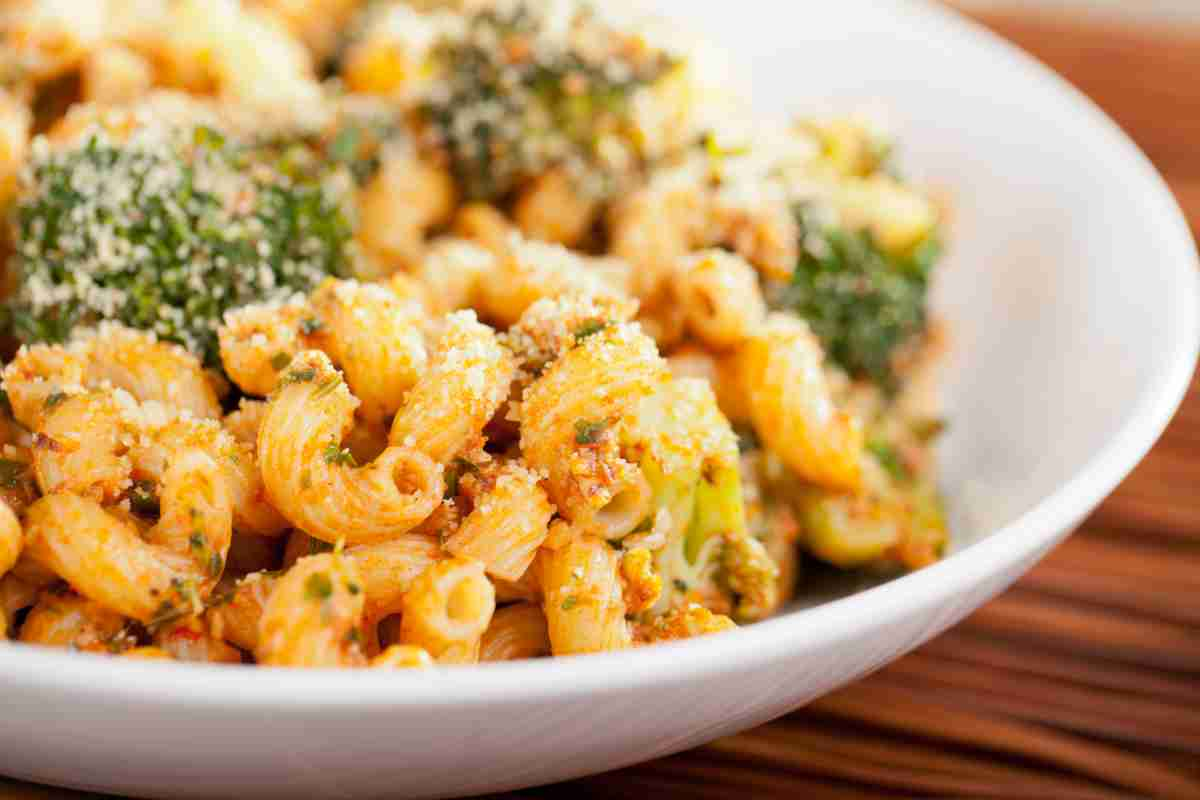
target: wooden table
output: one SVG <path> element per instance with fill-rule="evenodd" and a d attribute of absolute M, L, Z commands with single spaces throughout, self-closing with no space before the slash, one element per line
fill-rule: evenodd
<path fill-rule="evenodd" d="M 1083 527 L 1018 585 L 950 632 L 893 665 L 774 723 L 687 753 L 602 776 L 509 795 L 515 798 L 652 797 L 656 800 L 691 798 L 858 798 L 936 796 L 1054 799 L 1132 797 L 1200 798 L 1200 382 L 1195 382 L 1182 410 L 1152 454 Z M 1066 19 L 990 16 L 983 21 L 1038 55 L 1090 94 L 1125 127 L 1157 163 L 1200 231 L 1200 31 L 1151 30 Z M 0 780 L 0 800 L 86 796 Z"/>

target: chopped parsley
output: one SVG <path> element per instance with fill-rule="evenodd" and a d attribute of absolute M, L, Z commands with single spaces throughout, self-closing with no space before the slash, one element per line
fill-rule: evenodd
<path fill-rule="evenodd" d="M 322 329 L 324 324 L 321 319 L 314 317 L 310 317 L 301 321 L 300 326 L 300 330 L 305 336 L 310 336 Z"/>
<path fill-rule="evenodd" d="M 578 603 L 578 598 L 574 595 L 570 595 L 564 599 L 561 604 L 561 609 L 564 611 L 569 611 L 576 607 Z"/>
<path fill-rule="evenodd" d="M 912 477 L 910 470 L 904 462 L 895 448 L 888 443 L 877 440 L 870 440 L 866 445 L 867 450 L 893 479 L 899 481 L 905 481 Z"/>
<path fill-rule="evenodd" d="M 271 367 L 277 372 L 284 370 L 292 361 L 294 357 L 290 354 L 285 352 L 278 352 L 270 360 Z"/>
<path fill-rule="evenodd" d="M 321 383 L 311 397 L 314 400 L 320 400 L 332 394 L 341 382 L 341 377 L 336 375 Z"/>
<path fill-rule="evenodd" d="M 596 444 L 600 440 L 608 426 L 607 422 L 602 420 L 598 421 L 577 420 L 574 427 L 575 433 L 575 443 L 582 445 L 591 445 Z"/>
<path fill-rule="evenodd" d="M 608 321 L 600 320 L 588 320 L 581 324 L 574 332 L 574 338 L 577 345 L 582 344 L 587 338 L 608 328 L 612 324 Z"/>
<path fill-rule="evenodd" d="M 920 442 L 925 443 L 929 442 L 942 435 L 946 431 L 948 424 L 946 420 L 939 418 L 925 418 L 913 422 L 910 427 L 913 434 Z"/>
<path fill-rule="evenodd" d="M 315 537 L 309 537 L 308 550 L 309 554 L 313 555 L 330 552 L 334 549 L 334 545 L 330 543 Z"/>
<path fill-rule="evenodd" d="M 136 513 L 146 515 L 156 515 L 159 511 L 159 499 L 154 482 L 147 480 L 136 480 L 129 492 L 130 508 Z"/>
<path fill-rule="evenodd" d="M 353 455 L 349 449 L 339 447 L 337 443 L 330 443 L 325 449 L 323 453 L 323 458 L 327 464 L 356 467 L 357 463 Z"/>
<path fill-rule="evenodd" d="M 445 487 L 444 499 L 450 499 L 457 494 L 460 481 L 465 474 L 480 474 L 480 468 L 472 462 L 462 457 L 456 457 L 445 471 Z"/>
<path fill-rule="evenodd" d="M 8 459 L 0 459 L 0 487 L 7 489 L 13 489 L 17 488 L 22 480 L 27 476 L 30 465 L 24 462 Z"/>
<path fill-rule="evenodd" d="M 678 578 L 673 579 L 673 584 L 676 590 L 682 593 L 686 593 L 689 589 L 687 582 Z"/>
<path fill-rule="evenodd" d="M 304 368 L 302 369 L 294 370 L 286 375 L 280 383 L 281 386 L 285 386 L 298 383 L 312 382 L 316 377 L 316 370 L 313 368 Z"/>
<path fill-rule="evenodd" d="M 305 593 L 308 599 L 317 602 L 322 602 L 332 596 L 333 590 L 333 586 L 330 578 L 328 574 L 323 572 L 318 572 L 309 576 L 305 583 Z"/>
<path fill-rule="evenodd" d="M 56 407 L 63 402 L 68 399 L 69 396 L 64 392 L 56 391 L 47 396 L 44 403 L 45 410 L 50 410 Z"/>

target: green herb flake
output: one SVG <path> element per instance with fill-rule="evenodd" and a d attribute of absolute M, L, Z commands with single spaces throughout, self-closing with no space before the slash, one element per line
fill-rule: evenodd
<path fill-rule="evenodd" d="M 445 471 L 445 486 L 444 499 L 450 499 L 457 494 L 462 477 L 468 474 L 480 474 L 480 468 L 475 464 L 467 459 L 460 457 L 456 457 Z"/>
<path fill-rule="evenodd" d="M 330 443 L 325 449 L 323 453 L 323 458 L 327 464 L 343 466 L 356 467 L 358 463 L 349 449 L 339 447 L 337 443 Z"/>
<path fill-rule="evenodd" d="M 603 320 L 588 320 L 581 324 L 574 332 L 574 337 L 576 345 L 582 344 L 587 338 L 610 327 L 611 323 Z"/>
<path fill-rule="evenodd" d="M 189 544 L 192 550 L 199 553 L 205 549 L 206 545 L 203 535 L 198 532 L 193 532 L 189 538 Z"/>
<path fill-rule="evenodd" d="M 210 127 L 201 125 L 196 128 L 193 135 L 194 146 L 217 150 L 224 148 L 226 144 L 226 140 L 223 134 Z"/>
<path fill-rule="evenodd" d="M 321 400 L 333 393 L 341 383 L 341 376 L 335 376 L 322 383 L 312 395 L 312 400 Z"/>
<path fill-rule="evenodd" d="M 215 578 L 220 575 L 224 568 L 224 561 L 222 557 L 217 551 L 211 553 L 208 563 L 208 573 L 211 578 Z"/>
<path fill-rule="evenodd" d="M 910 428 L 914 436 L 922 443 L 927 443 L 944 434 L 948 427 L 947 420 L 940 418 L 926 418 L 916 420 L 911 423 Z"/>
<path fill-rule="evenodd" d="M 684 580 L 677 578 L 673 579 L 673 584 L 676 590 L 682 593 L 686 593 L 689 588 L 688 584 Z"/>
<path fill-rule="evenodd" d="M 307 336 L 311 336 L 323 328 L 324 324 L 321 319 L 314 317 L 310 317 L 301 321 L 300 325 L 300 329 L 303 334 Z"/>
<path fill-rule="evenodd" d="M 334 546 L 330 543 L 314 537 L 309 537 L 308 551 L 310 555 L 314 555 L 333 551 Z"/>
<path fill-rule="evenodd" d="M 57 391 L 47 396 L 44 403 L 45 410 L 50 410 L 56 407 L 66 400 L 70 397 L 65 392 Z"/>
<path fill-rule="evenodd" d="M 346 584 L 346 588 L 350 595 L 355 596 L 359 594 L 363 590 L 359 584 L 353 582 L 349 582 Z"/>
<path fill-rule="evenodd" d="M 298 383 L 312 382 L 316 376 L 316 370 L 313 368 L 304 368 L 302 369 L 294 370 L 286 375 L 281 384 L 285 386 Z"/>
<path fill-rule="evenodd" d="M 7 459 L 0 459 L 0 487 L 8 489 L 13 489 L 17 488 L 21 480 L 27 475 L 29 467 L 28 463 Z"/>
<path fill-rule="evenodd" d="M 328 150 L 328 155 L 331 160 L 343 163 L 350 163 L 355 160 L 358 154 L 362 137 L 362 131 L 354 126 L 348 126 L 339 132 L 330 144 Z"/>
<path fill-rule="evenodd" d="M 305 593 L 307 598 L 315 602 L 322 602 L 332 596 L 333 590 L 333 586 L 330 578 L 327 573 L 319 572 L 309 576 L 305 583 Z"/>
<path fill-rule="evenodd" d="M 284 370 L 292 361 L 294 357 L 290 354 L 285 352 L 277 352 L 270 360 L 271 367 L 277 372 Z"/>
<path fill-rule="evenodd" d="M 604 433 L 607 427 L 607 422 L 602 420 L 598 421 L 577 420 L 574 427 L 575 431 L 575 443 L 582 445 L 592 445 L 597 443 Z"/>
<path fill-rule="evenodd" d="M 348 646 L 359 645 L 362 643 L 362 635 L 360 631 L 357 627 L 353 627 L 346 633 L 345 642 Z"/>
<path fill-rule="evenodd" d="M 574 595 L 570 595 L 563 600 L 561 604 L 561 609 L 564 611 L 569 611 L 576 607 L 578 603 L 578 598 Z"/>
<path fill-rule="evenodd" d="M 893 479 L 899 481 L 905 481 L 912 477 L 910 471 L 903 461 L 896 449 L 888 443 L 877 440 L 871 440 L 866 445 L 867 450 Z"/>

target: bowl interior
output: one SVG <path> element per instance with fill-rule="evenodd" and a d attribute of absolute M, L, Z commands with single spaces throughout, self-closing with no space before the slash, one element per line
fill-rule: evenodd
<path fill-rule="evenodd" d="M 757 114 L 786 118 L 804 111 L 879 109 L 899 133 L 902 169 L 947 197 L 953 214 L 949 247 L 936 290 L 936 306 L 949 322 L 954 348 L 946 371 L 945 398 L 950 425 L 941 452 L 957 550 L 987 536 L 1029 511 L 1077 472 L 1107 443 L 1118 436 L 1133 410 L 1148 401 L 1144 393 L 1196 344 L 1177 335 L 1196 298 L 1163 296 L 1186 252 L 1187 236 L 1152 239 L 1145 232 L 1169 224 L 1180 227 L 1179 213 L 1164 197 L 1144 197 L 1147 165 L 1141 156 L 1113 161 L 1114 132 L 1092 107 L 1063 105 L 1062 83 L 1037 74 L 1029 64 L 1002 63 L 996 49 L 960 36 L 961 22 L 914 13 L 910 2 L 852 2 L 834 12 L 817 3 L 727 3 L 720 0 L 661 0 L 650 5 L 665 15 L 686 19 L 734 53 Z"/>

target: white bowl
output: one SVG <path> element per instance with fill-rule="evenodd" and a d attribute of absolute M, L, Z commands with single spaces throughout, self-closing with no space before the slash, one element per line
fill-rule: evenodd
<path fill-rule="evenodd" d="M 1190 233 L 1165 186 L 1140 152 L 1091 104 L 1054 75 L 1000 40 L 930 5 L 870 0 L 796 2 L 667 0 L 660 5 L 729 47 L 750 69 L 759 110 L 781 116 L 818 100 L 843 105 L 879 100 L 893 109 L 913 173 L 950 190 L 957 209 L 956 239 L 941 289 L 941 307 L 954 325 L 958 351 L 947 392 L 953 426 L 945 444 L 946 488 L 953 500 L 956 548 L 942 563 L 867 591 L 724 635 L 632 652 L 411 674 L 283 671 L 141 663 L 9 646 L 0 646 L 0 771 L 25 779 L 132 794 L 198 797 L 416 797 L 485 792 L 564 779 L 665 755 L 764 722 L 857 677 L 926 641 L 1010 584 L 1087 515 L 1144 455 L 1177 408 L 1197 354 L 1198 265 Z"/>

